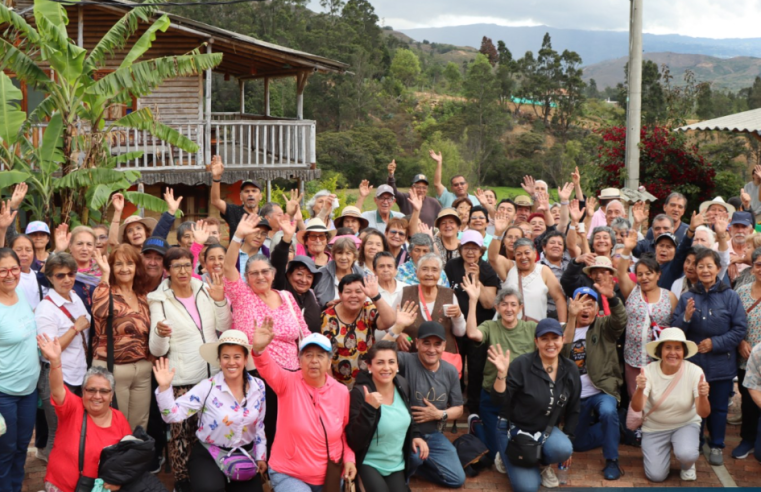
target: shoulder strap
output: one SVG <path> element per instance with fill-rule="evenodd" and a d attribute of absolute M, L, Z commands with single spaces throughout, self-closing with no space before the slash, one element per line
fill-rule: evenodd
<path fill-rule="evenodd" d="M 114 360 L 114 338 L 113 327 L 114 309 L 113 296 L 109 286 L 109 306 L 106 326 L 107 344 L 107 369 L 113 374 Z"/>
<path fill-rule="evenodd" d="M 748 314 L 761 303 L 761 296 L 759 299 L 754 302 L 752 306 L 751 306 L 746 310 L 746 314 Z"/>
<path fill-rule="evenodd" d="M 79 475 L 81 476 L 83 471 L 85 455 L 86 436 L 87 422 L 87 413 L 86 409 L 83 413 L 83 417 L 80 435 L 78 462 Z"/>
<path fill-rule="evenodd" d="M 560 419 L 560 415 L 562 411 L 566 406 L 568 395 L 568 390 L 564 387 L 562 393 L 558 399 L 551 413 L 548 421 L 548 425 L 545 430 L 542 437 L 542 442 L 546 441 L 546 440 L 550 435 L 554 426 L 558 423 Z"/>
<path fill-rule="evenodd" d="M 660 405 L 664 402 L 669 395 L 678 384 L 682 377 L 684 370 L 684 360 L 677 374 L 669 385 L 664 393 L 658 401 L 651 408 L 644 417 L 646 418 L 648 416 L 653 412 L 658 409 Z"/>
<path fill-rule="evenodd" d="M 525 307 L 525 296 L 523 291 L 522 280 L 522 276 L 520 272 L 517 268 L 517 265 L 513 267 L 516 268 L 516 273 L 518 278 L 518 282 L 520 294 L 523 301 L 522 306 L 521 319 L 526 320 Z"/>
<path fill-rule="evenodd" d="M 201 414 L 199 418 L 199 427 L 203 427 L 202 426 L 203 417 L 206 412 L 206 403 L 210 394 L 213 389 L 215 385 L 215 383 L 213 379 L 211 381 L 211 386 L 209 391 L 207 394 L 200 412 Z"/>

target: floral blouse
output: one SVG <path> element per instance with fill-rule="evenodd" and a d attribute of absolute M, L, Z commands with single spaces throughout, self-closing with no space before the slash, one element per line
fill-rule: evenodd
<path fill-rule="evenodd" d="M 643 299 L 640 286 L 636 285 L 630 294 L 626 302 L 627 323 L 625 336 L 624 355 L 625 363 L 632 367 L 639 368 L 644 367 L 652 361 L 646 351 L 645 344 L 654 340 L 652 321 L 660 327 L 670 327 L 672 308 L 668 290 L 661 288 L 659 301 L 652 308 L 650 313 L 648 302 Z M 649 316 L 650 322 L 646 322 Z"/>
<path fill-rule="evenodd" d="M 266 317 L 272 318 L 274 325 L 275 337 L 267 348 L 272 357 L 281 367 L 291 370 L 298 370 L 300 366 L 298 359 L 298 345 L 300 337 L 311 335 L 300 308 L 291 293 L 284 290 L 278 292 L 283 302 L 277 309 L 272 309 L 241 279 L 235 282 L 224 279 L 225 291 L 232 306 L 232 329 L 238 330 L 247 334 L 250 343 L 253 337 L 254 329 L 254 319 L 258 327 Z"/>
<path fill-rule="evenodd" d="M 198 428 L 196 435 L 201 442 L 227 448 L 244 447 L 254 443 L 251 456 L 260 461 L 267 459 L 266 440 L 264 428 L 265 404 L 265 388 L 262 380 L 248 375 L 248 391 L 243 401 L 239 403 L 225 382 L 223 373 L 219 372 L 211 378 L 201 381 L 186 393 L 175 401 L 172 387 L 162 392 L 156 389 L 157 402 L 164 421 L 168 423 L 179 423 L 200 411 Z"/>
<path fill-rule="evenodd" d="M 753 283 L 742 285 L 737 292 L 747 313 L 747 332 L 744 340 L 749 343 L 752 348 L 761 343 L 761 303 L 753 308 L 750 312 L 747 312 L 755 303 L 757 300 L 752 298 L 751 291 Z M 740 369 L 746 369 L 747 360 L 740 357 L 738 357 Z"/>
<path fill-rule="evenodd" d="M 366 301 L 363 306 L 357 318 L 348 322 L 339 318 L 334 307 L 328 309 L 322 313 L 322 333 L 331 340 L 333 348 L 332 373 L 336 380 L 346 385 L 351 390 L 358 371 L 367 369 L 364 359 L 365 355 L 375 342 L 374 335 L 378 313 L 376 306 L 370 301 Z"/>

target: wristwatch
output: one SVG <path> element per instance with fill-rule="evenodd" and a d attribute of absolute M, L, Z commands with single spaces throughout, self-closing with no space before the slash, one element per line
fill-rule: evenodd
<path fill-rule="evenodd" d="M 442 417 L 441 420 L 442 422 L 446 422 L 448 419 L 448 415 L 445 409 L 442 413 Z"/>

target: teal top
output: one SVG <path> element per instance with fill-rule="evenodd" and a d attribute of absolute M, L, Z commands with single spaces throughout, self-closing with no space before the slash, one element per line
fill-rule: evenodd
<path fill-rule="evenodd" d="M 36 337 L 37 333 L 34 313 L 24 294 L 23 290 L 20 286 L 15 289 L 19 301 L 11 306 L 0 304 L 0 392 L 11 396 L 25 396 L 30 394 L 35 390 L 40 372 L 40 361 L 37 349 Z"/>
<path fill-rule="evenodd" d="M 411 416 L 399 391 L 395 387 L 394 402 L 390 405 L 382 405 L 380 409 L 381 415 L 377 428 L 365 457 L 363 464 L 373 467 L 383 476 L 388 476 L 394 473 L 405 469 L 405 458 L 403 454 L 403 449 L 405 438 L 411 423 Z"/>

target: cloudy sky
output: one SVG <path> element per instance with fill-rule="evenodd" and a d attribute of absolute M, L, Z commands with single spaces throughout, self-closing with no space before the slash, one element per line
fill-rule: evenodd
<path fill-rule="evenodd" d="M 628 30 L 629 0 L 477 0 L 473 1 L 449 0 L 370 0 L 383 23 L 399 29 L 421 27 L 435 27 L 481 23 L 519 26 L 546 25 L 557 28 L 570 28 L 596 30 Z M 723 38 L 738 38 L 761 37 L 761 32 L 758 27 L 761 22 L 761 0 L 644 0 L 644 32 L 656 34 L 679 34 L 698 37 Z M 319 1 L 311 0 L 311 7 L 315 10 L 320 10 Z"/>

